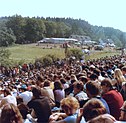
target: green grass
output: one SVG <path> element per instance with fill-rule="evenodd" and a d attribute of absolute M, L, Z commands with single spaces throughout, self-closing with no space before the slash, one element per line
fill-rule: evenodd
<path fill-rule="evenodd" d="M 56 55 L 56 56 L 60 58 L 64 58 L 65 54 L 64 53 L 64 49 L 57 49 L 59 48 L 55 49 L 54 48 L 52 49 L 44 49 L 41 47 L 37 46 L 34 44 L 30 45 L 18 45 L 11 47 L 8 48 L 11 53 L 10 59 L 12 59 L 16 61 L 20 61 L 22 60 L 28 63 L 29 62 L 34 62 L 35 59 L 38 58 L 42 57 L 48 54 Z"/>
<path fill-rule="evenodd" d="M 88 55 L 88 59 L 95 59 L 104 57 L 108 56 L 108 57 L 121 54 L 119 51 L 102 51 L 93 53 L 89 56 Z"/>
<path fill-rule="evenodd" d="M 13 60 L 18 62 L 20 61 L 24 61 L 28 63 L 30 62 L 34 62 L 36 58 L 40 58 L 48 54 L 55 55 L 60 58 L 64 58 L 65 57 L 64 50 L 63 48 L 55 48 L 51 49 L 49 48 L 43 49 L 43 47 L 41 46 L 36 46 L 36 44 L 29 44 L 27 45 L 17 45 L 10 47 L 7 48 L 11 53 L 10 59 L 14 59 Z M 91 53 L 90 56 L 86 55 L 86 60 L 90 59 L 94 59 L 103 57 L 107 56 L 111 56 L 116 55 L 121 53 L 119 52 L 109 50 L 105 51 L 96 51 Z"/>

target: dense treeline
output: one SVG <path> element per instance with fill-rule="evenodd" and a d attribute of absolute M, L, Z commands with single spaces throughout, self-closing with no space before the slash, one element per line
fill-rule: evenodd
<path fill-rule="evenodd" d="M 80 19 L 64 18 L 54 18 L 46 17 L 48 18 L 38 17 L 31 17 L 33 18 L 28 17 L 24 17 L 17 15 L 13 15 L 15 16 L 7 17 L 1 17 L 0 20 L 0 46 L 7 46 L 11 45 L 15 43 L 19 44 L 30 43 L 34 43 L 44 38 L 45 37 L 68 37 L 71 35 L 75 34 L 79 35 L 90 36 L 92 40 L 98 41 L 100 39 L 106 41 L 106 39 L 112 39 L 116 45 L 121 46 L 125 46 L 125 33 L 117 29 L 111 28 L 111 27 L 93 26 L 86 21 Z"/>

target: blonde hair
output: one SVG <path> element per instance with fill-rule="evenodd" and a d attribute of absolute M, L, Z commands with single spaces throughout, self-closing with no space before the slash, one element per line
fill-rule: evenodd
<path fill-rule="evenodd" d="M 62 99 L 60 104 L 62 109 L 63 109 L 64 111 L 65 107 L 69 107 L 68 108 L 77 110 L 79 108 L 79 104 L 78 100 L 74 97 L 69 96 L 67 97 L 63 99 Z"/>
<path fill-rule="evenodd" d="M 126 82 L 126 80 L 124 76 L 123 75 L 122 71 L 121 70 L 117 68 L 118 69 L 115 69 L 114 73 L 114 77 L 117 81 L 117 83 L 119 83 Z"/>

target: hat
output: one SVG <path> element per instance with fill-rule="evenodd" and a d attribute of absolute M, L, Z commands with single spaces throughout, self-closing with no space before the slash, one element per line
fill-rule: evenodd
<path fill-rule="evenodd" d="M 26 91 L 27 87 L 25 84 L 22 84 L 20 88 L 21 89 L 25 89 Z"/>

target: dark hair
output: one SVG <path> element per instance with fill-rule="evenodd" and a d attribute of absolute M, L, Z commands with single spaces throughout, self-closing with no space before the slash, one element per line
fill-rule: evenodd
<path fill-rule="evenodd" d="M 74 87 L 81 91 L 83 91 L 84 87 L 83 82 L 76 82 L 72 85 L 74 85 Z"/>
<path fill-rule="evenodd" d="M 8 95 L 12 94 L 11 93 L 10 89 L 6 88 L 5 90 L 4 88 L 4 93 L 6 93 Z"/>
<path fill-rule="evenodd" d="M 35 98 L 39 98 L 41 95 L 41 88 L 39 87 L 32 87 L 32 91 L 34 99 Z"/>
<path fill-rule="evenodd" d="M 94 82 L 88 82 L 86 85 L 86 89 L 92 96 L 96 96 L 100 94 L 100 86 L 99 88 L 100 85 L 98 83 Z"/>
<path fill-rule="evenodd" d="M 66 80 L 63 78 L 61 78 L 60 81 L 63 85 L 64 84 L 66 83 Z"/>
<path fill-rule="evenodd" d="M 63 86 L 61 82 L 59 81 L 55 81 L 54 84 L 54 90 L 58 90 L 58 89 L 62 90 L 63 88 Z"/>
<path fill-rule="evenodd" d="M 50 86 L 50 81 L 49 80 L 45 80 L 44 83 L 43 87 L 44 86 L 45 87 Z"/>
<path fill-rule="evenodd" d="M 22 103 L 18 105 L 18 108 L 24 120 L 25 119 L 27 118 L 27 114 L 28 114 L 30 110 L 29 110 L 28 106 L 23 103 Z"/>
<path fill-rule="evenodd" d="M 110 79 L 106 78 L 105 79 L 101 81 L 101 86 L 111 87 L 109 88 L 112 89 L 112 84 Z"/>
<path fill-rule="evenodd" d="M 98 76 L 94 73 L 92 74 L 91 74 L 89 78 L 92 80 L 94 80 L 98 79 Z"/>

